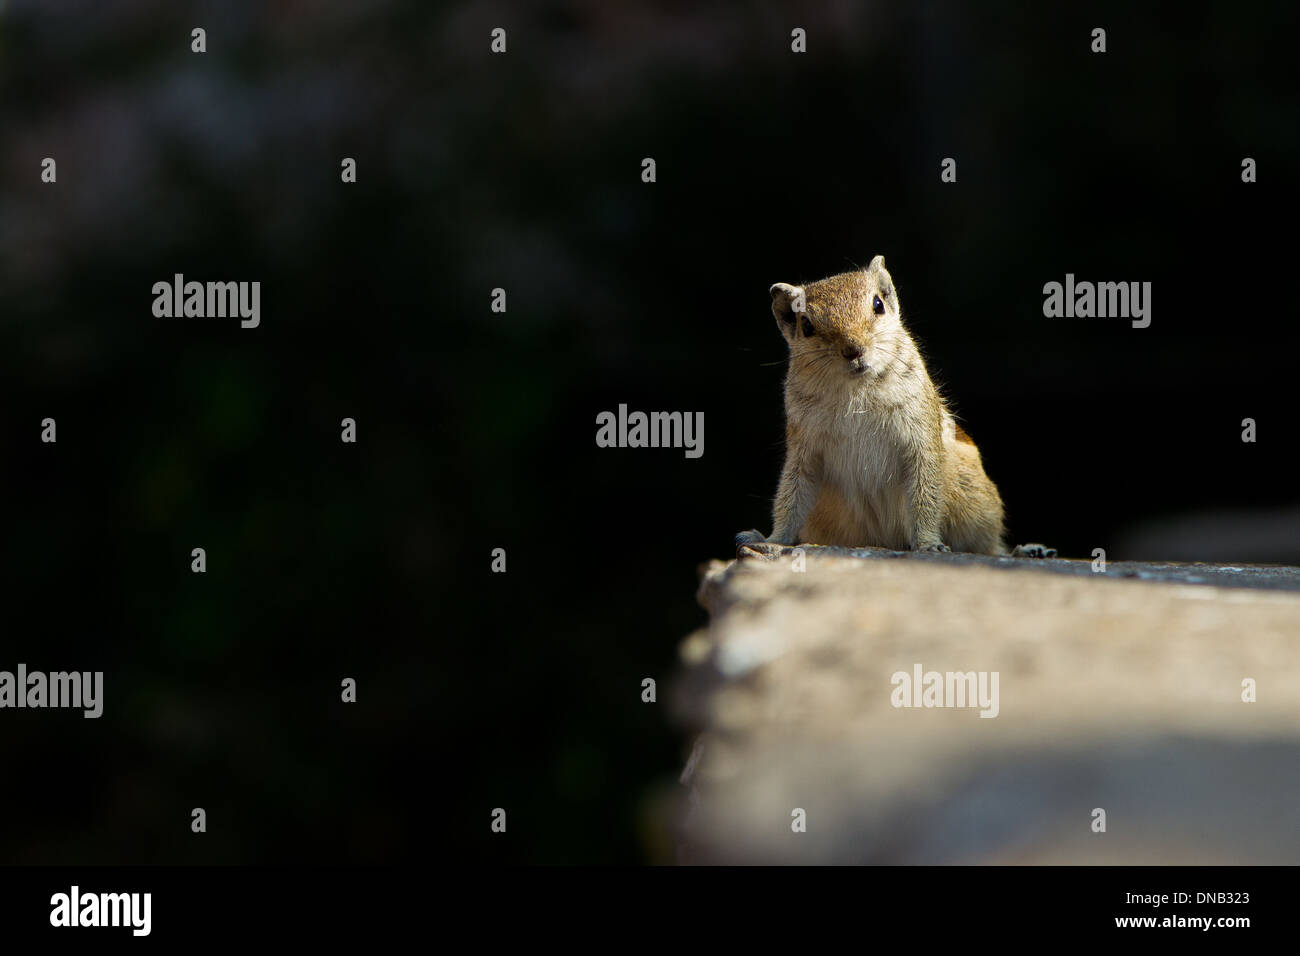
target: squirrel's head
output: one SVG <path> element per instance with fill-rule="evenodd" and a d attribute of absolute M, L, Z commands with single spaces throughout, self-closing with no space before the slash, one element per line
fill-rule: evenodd
<path fill-rule="evenodd" d="M 876 352 L 883 334 L 897 328 L 901 321 L 897 293 L 882 256 L 877 255 L 865 269 L 834 276 L 801 286 L 778 283 L 771 286 L 772 308 L 778 326 L 790 347 L 792 370 L 837 374 L 849 378 L 880 371 L 890 356 Z"/>

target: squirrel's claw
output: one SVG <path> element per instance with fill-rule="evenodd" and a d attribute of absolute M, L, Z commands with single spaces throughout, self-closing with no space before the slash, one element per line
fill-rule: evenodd
<path fill-rule="evenodd" d="M 1012 551 L 1012 556 L 1018 557 L 1037 558 L 1053 558 L 1057 556 L 1057 550 L 1041 544 L 1033 543 L 1018 545 Z"/>

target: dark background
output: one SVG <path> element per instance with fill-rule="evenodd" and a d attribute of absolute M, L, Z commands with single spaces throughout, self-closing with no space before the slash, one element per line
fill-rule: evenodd
<path fill-rule="evenodd" d="M 686 743 L 667 708 L 677 642 L 705 619 L 693 600 L 699 562 L 728 555 L 735 531 L 769 525 L 781 455 L 784 346 L 769 312 L 768 285 L 813 280 L 886 254 L 909 322 L 1007 502 L 1011 541 L 1039 540 L 1081 557 L 1300 562 L 1300 505 L 1294 470 L 1294 189 L 1298 144 L 1294 5 L 929 3 L 310 3 L 8 2 L 0 6 L 0 436 L 5 554 L 0 598 L 0 670 L 105 670 L 105 716 L 94 722 L 67 711 L 0 711 L 0 862 L 22 863 L 503 861 L 508 862 L 671 861 L 670 807 Z M 1076 278 L 1153 282 L 1153 324 L 1043 318 L 1043 283 Z M 705 413 L 705 454 L 594 447 L 595 416 L 618 407 Z M 262 281 L 262 321 L 153 318 L 151 285 L 178 272 L 193 280 Z M 359 680 L 358 704 L 338 701 L 343 676 Z M 508 834 L 489 833 L 491 808 L 508 809 Z M 489 31 L 507 28 L 508 53 L 490 55 Z M 208 810 L 208 834 L 190 833 L 190 808 Z M 1108 53 L 1089 53 L 1092 27 L 1108 29 Z M 358 420 L 359 443 L 339 442 L 341 418 Z M 659 680 L 660 703 L 640 702 L 642 678 Z M 358 160 L 358 184 L 339 182 L 342 157 Z M 58 160 L 58 184 L 39 183 L 43 157 Z M 58 445 L 39 442 L 45 416 L 58 419 Z M 808 30 L 808 53 L 790 53 L 790 29 Z M 492 548 L 508 549 L 508 573 L 490 573 Z M 1242 157 L 1257 159 L 1259 183 L 1240 182 Z M 958 183 L 940 183 L 942 158 L 957 158 Z M 194 26 L 207 29 L 208 53 L 189 52 Z M 209 573 L 190 573 L 190 549 L 202 546 Z M 492 288 L 507 289 L 508 312 L 489 311 Z M 1244 417 L 1257 419 L 1258 443 L 1239 440 Z M 640 182 L 645 156 L 657 159 L 658 183 Z"/>

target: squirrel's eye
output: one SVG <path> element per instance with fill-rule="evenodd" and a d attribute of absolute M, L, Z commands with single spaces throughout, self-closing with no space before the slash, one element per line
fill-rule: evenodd
<path fill-rule="evenodd" d="M 813 325 L 807 315 L 803 315 L 801 325 L 805 337 L 811 337 L 815 335 L 815 330 Z"/>
<path fill-rule="evenodd" d="M 876 315 L 881 315 L 885 313 L 885 308 L 881 299 L 878 295 L 874 296 L 873 305 L 873 310 Z"/>

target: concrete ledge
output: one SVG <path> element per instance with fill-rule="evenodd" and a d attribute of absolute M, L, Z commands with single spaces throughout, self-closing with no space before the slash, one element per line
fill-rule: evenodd
<path fill-rule="evenodd" d="M 685 862 L 986 863 L 1298 863 L 1300 854 L 1300 571 L 1289 567 L 1111 563 L 1106 574 L 1092 574 L 1090 562 L 807 548 L 798 572 L 793 548 L 774 558 L 712 563 L 704 569 L 700 595 L 712 623 L 682 643 L 683 674 L 675 690 L 674 711 L 698 742 L 683 778 L 689 791 L 681 817 L 680 858 Z M 903 687 L 930 673 L 996 677 L 997 716 L 981 717 L 979 706 L 897 706 Z M 960 676 L 929 702 L 959 703 Z M 807 832 L 792 832 L 795 808 L 804 810 Z M 1255 681 L 1256 702 L 1243 702 L 1243 680 Z M 1105 810 L 1106 832 L 1094 832 L 1095 809 Z"/>

